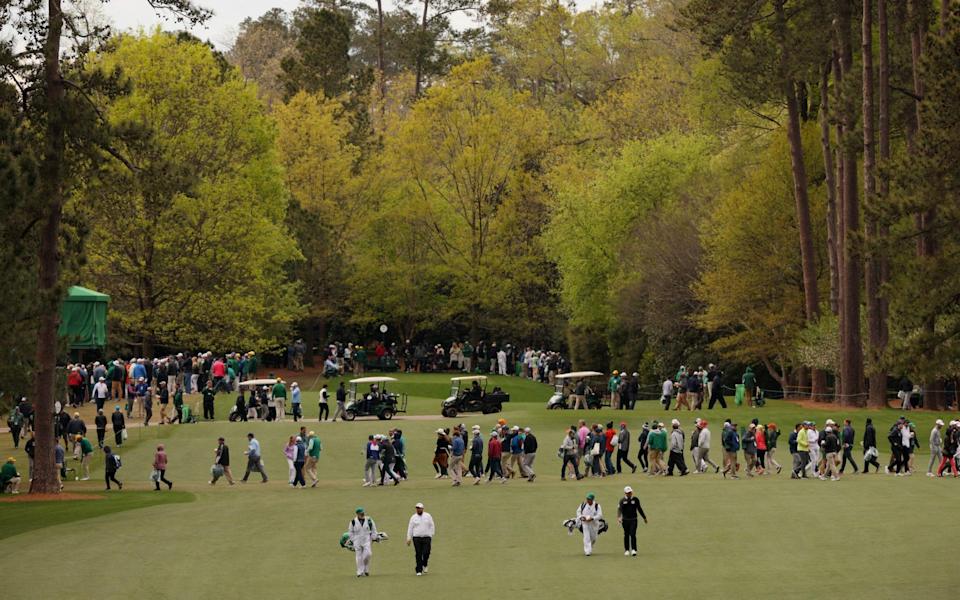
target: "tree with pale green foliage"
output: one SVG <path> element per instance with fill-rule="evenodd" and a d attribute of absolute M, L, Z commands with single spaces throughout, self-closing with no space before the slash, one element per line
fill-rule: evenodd
<path fill-rule="evenodd" d="M 301 312 L 296 295 L 298 284 L 286 278 L 285 266 L 301 257 L 284 225 L 287 195 L 274 147 L 274 129 L 257 97 L 255 87 L 244 82 L 233 69 L 224 70 L 207 46 L 159 32 L 146 35 L 121 37 L 91 59 L 89 68 L 128 77 L 131 93 L 103 107 L 103 113 L 114 128 L 132 131 L 116 149 L 127 164 L 108 164 L 72 196 L 70 209 L 84 216 L 92 229 L 88 245 L 89 267 L 78 275 L 82 282 L 111 295 L 110 325 L 114 343 L 139 346 L 146 357 L 158 346 L 264 349 L 282 339 Z"/>

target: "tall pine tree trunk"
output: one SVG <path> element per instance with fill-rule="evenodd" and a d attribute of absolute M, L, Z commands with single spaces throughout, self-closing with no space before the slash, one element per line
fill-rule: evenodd
<path fill-rule="evenodd" d="M 419 97 L 422 91 L 423 79 L 423 72 L 424 62 L 426 55 L 425 46 L 426 48 L 428 17 L 429 0 L 423 0 L 423 9 L 421 25 L 420 39 L 418 42 L 415 76 L 415 97 Z"/>
<path fill-rule="evenodd" d="M 41 180 L 40 191 L 46 203 L 39 253 L 39 294 L 41 306 L 36 355 L 35 408 L 35 448 L 33 477 L 30 487 L 30 493 L 59 493 L 54 455 L 55 442 L 53 434 L 54 376 L 57 354 L 57 332 L 59 320 L 59 278 L 60 272 L 59 241 L 64 198 L 65 121 L 64 102 L 65 90 L 60 71 L 60 51 L 63 17 L 60 0 L 48 0 L 48 26 L 43 47 L 44 75 L 44 104 L 46 116 L 44 155 L 40 167 Z"/>
<path fill-rule="evenodd" d="M 890 160 L 890 93 L 889 38 L 886 0 L 877 0 L 878 41 L 879 55 L 878 123 L 879 161 L 882 168 L 879 178 L 879 197 L 882 202 L 886 202 L 889 196 L 889 177 L 885 172 Z M 881 328 L 881 347 L 886 350 L 889 340 L 889 300 L 885 293 L 880 296 Z M 880 285 L 885 285 L 890 277 L 888 256 L 884 253 L 879 258 Z M 885 239 L 888 234 L 887 225 L 880 223 L 880 236 Z"/>
<path fill-rule="evenodd" d="M 831 312 L 836 316 L 839 312 L 839 267 L 837 237 L 837 187 L 833 151 L 830 134 L 829 111 L 829 76 L 831 69 L 831 61 L 827 61 L 821 70 L 820 85 L 820 104 L 819 119 L 822 149 L 825 173 L 825 183 L 827 195 L 827 246 L 830 277 L 829 304 Z"/>
<path fill-rule="evenodd" d="M 378 25 L 377 28 L 377 61 L 379 81 L 379 89 L 381 105 L 381 116 L 384 109 L 383 104 L 386 90 L 385 79 L 384 42 L 384 21 L 382 0 L 377 0 Z"/>
<path fill-rule="evenodd" d="M 859 403 L 862 399 L 864 374 L 861 336 L 860 331 L 860 311 L 861 259 L 854 239 L 859 228 L 859 195 L 857 175 L 858 163 L 856 146 L 848 140 L 842 140 L 843 190 L 841 208 L 842 229 L 843 233 L 841 291 L 840 303 L 842 316 L 841 331 L 841 353 L 840 368 L 841 378 L 840 401 L 841 406 Z M 845 82 L 851 76 L 853 69 L 853 53 L 851 32 L 852 16 L 851 5 L 844 0 L 837 0 L 836 34 L 841 76 Z M 845 136 L 854 136 L 856 118 L 852 93 L 842 93 L 839 114 Z"/>
<path fill-rule="evenodd" d="M 883 316 L 880 304 L 880 266 L 877 256 L 876 243 L 879 231 L 875 207 L 877 203 L 876 186 L 876 169 L 874 85 L 873 62 L 873 5 L 871 0 L 863 0 L 861 47 L 862 65 L 862 106 L 864 201 L 867 208 L 864 219 L 864 235 L 866 251 L 865 272 L 865 287 L 870 357 L 869 387 L 868 404 L 873 407 L 885 406 L 886 386 L 886 375 L 882 368 L 883 342 L 881 333 Z"/>
<path fill-rule="evenodd" d="M 787 133 L 790 150 L 801 259 L 805 306 L 805 314 L 807 323 L 814 324 L 820 319 L 819 295 L 808 193 L 808 185 L 804 159 L 800 126 L 800 109 L 795 82 L 786 69 L 782 69 L 781 75 L 788 116 Z M 775 5 L 782 65 L 790 63 L 789 47 L 786 42 L 786 22 L 783 0 L 776 0 Z M 821 369 L 811 369 L 811 389 L 813 397 L 821 399 L 826 392 L 826 375 Z"/>

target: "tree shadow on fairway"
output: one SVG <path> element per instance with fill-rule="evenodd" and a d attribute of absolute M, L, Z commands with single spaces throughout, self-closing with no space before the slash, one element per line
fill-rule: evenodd
<path fill-rule="evenodd" d="M 4 504 L 0 512 L 0 540 L 31 531 L 65 523 L 75 523 L 88 519 L 110 514 L 150 507 L 156 505 L 191 502 L 195 500 L 194 494 L 186 492 L 166 492 L 162 493 L 144 492 L 120 492 L 111 494 L 89 494 L 97 500 L 73 500 L 63 501 L 21 502 Z"/>

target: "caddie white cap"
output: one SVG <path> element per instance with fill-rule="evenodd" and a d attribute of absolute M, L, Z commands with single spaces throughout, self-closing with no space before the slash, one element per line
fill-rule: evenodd
<path fill-rule="evenodd" d="M 415 508 L 424 508 L 424 507 L 423 503 L 419 502 L 417 504 L 416 502 Z"/>
<path fill-rule="evenodd" d="M 943 420 L 937 419 L 935 423 L 937 424 L 935 425 L 943 426 L 944 424 Z"/>
<path fill-rule="evenodd" d="M 624 493 L 632 493 L 633 491 L 632 487 L 630 486 L 626 486 L 624 489 Z"/>

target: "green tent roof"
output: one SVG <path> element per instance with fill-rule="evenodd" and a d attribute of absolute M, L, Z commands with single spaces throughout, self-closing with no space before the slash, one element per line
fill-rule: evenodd
<path fill-rule="evenodd" d="M 67 338 L 71 349 L 80 349 L 101 348 L 106 345 L 106 332 L 107 310 L 110 297 L 105 294 L 79 286 L 71 286 L 61 308 L 61 317 L 58 335 Z"/>

